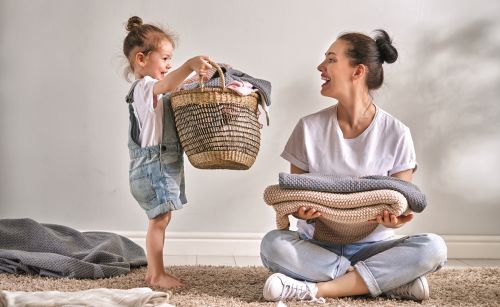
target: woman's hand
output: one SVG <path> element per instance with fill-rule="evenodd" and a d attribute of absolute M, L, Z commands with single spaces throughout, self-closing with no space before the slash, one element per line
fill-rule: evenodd
<path fill-rule="evenodd" d="M 385 226 L 385 227 L 392 228 L 398 228 L 405 224 L 413 219 L 413 214 L 403 215 L 397 217 L 393 214 L 388 214 L 390 213 L 386 210 L 385 210 L 383 215 L 378 215 L 377 214 L 376 219 L 370 221 L 372 221 Z"/>
<path fill-rule="evenodd" d="M 308 220 L 316 218 L 320 216 L 321 214 L 320 212 L 315 209 L 312 208 L 300 207 L 299 210 L 292 214 L 295 218 L 299 219 Z"/>

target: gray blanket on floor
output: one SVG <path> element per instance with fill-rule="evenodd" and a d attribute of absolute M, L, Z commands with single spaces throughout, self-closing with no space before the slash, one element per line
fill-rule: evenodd
<path fill-rule="evenodd" d="M 138 245 L 126 238 L 113 233 L 103 232 L 81 232 L 65 226 L 49 224 L 41 224 L 31 219 L 0 219 L 0 273 L 25 273 L 43 276 L 96 279 L 126 274 L 131 268 L 143 266 L 147 264 L 144 250 Z"/>
<path fill-rule="evenodd" d="M 297 174 L 279 173 L 279 186 L 283 188 L 307 190 L 334 193 L 349 193 L 387 189 L 394 190 L 401 193 L 406 199 L 411 210 L 418 213 L 423 211 L 427 204 L 425 195 L 421 192 L 417 186 L 409 182 L 392 177 L 386 176 L 345 177 L 340 177 L 331 175 L 317 174 Z"/>

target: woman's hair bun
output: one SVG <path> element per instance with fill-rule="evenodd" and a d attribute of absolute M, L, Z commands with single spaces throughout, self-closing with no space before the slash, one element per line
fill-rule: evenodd
<path fill-rule="evenodd" d="M 392 63 L 396 61 L 398 57 L 398 53 L 396 49 L 392 44 L 392 41 L 387 32 L 380 29 L 375 31 L 376 32 L 375 39 L 374 37 L 380 56 L 381 62 Z"/>
<path fill-rule="evenodd" d="M 129 32 L 143 25 L 143 22 L 141 18 L 137 16 L 133 16 L 128 19 L 128 22 L 126 28 Z"/>

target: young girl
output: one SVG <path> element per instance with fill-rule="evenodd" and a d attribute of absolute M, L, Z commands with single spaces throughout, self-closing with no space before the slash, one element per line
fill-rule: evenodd
<path fill-rule="evenodd" d="M 174 45 L 172 35 L 153 25 L 143 23 L 141 18 L 134 16 L 129 19 L 126 28 L 129 32 L 124 40 L 123 51 L 130 65 L 127 69 L 127 73 L 132 73 L 136 79 L 127 97 L 130 115 L 129 150 L 131 159 L 130 166 L 130 186 L 132 194 L 146 212 L 149 220 L 146 243 L 148 265 L 145 280 L 149 285 L 167 288 L 183 286 L 179 279 L 165 272 L 163 262 L 163 251 L 166 227 L 172 216 L 171 211 L 179 209 L 187 202 L 184 192 L 183 158 L 167 93 L 175 89 L 194 71 L 202 77 L 211 66 L 206 56 L 198 56 L 190 59 L 177 69 L 169 73 Z"/>

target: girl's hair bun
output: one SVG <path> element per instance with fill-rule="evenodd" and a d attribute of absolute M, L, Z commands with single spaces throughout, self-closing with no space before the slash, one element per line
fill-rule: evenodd
<path fill-rule="evenodd" d="M 129 32 L 143 25 L 143 22 L 141 18 L 137 16 L 133 16 L 128 19 L 128 22 L 126 28 Z"/>
<path fill-rule="evenodd" d="M 392 41 L 386 31 L 380 29 L 375 31 L 377 33 L 375 37 L 375 41 L 379 52 L 381 62 L 392 63 L 396 61 L 398 57 L 398 53 L 396 49 L 392 44 Z"/>

